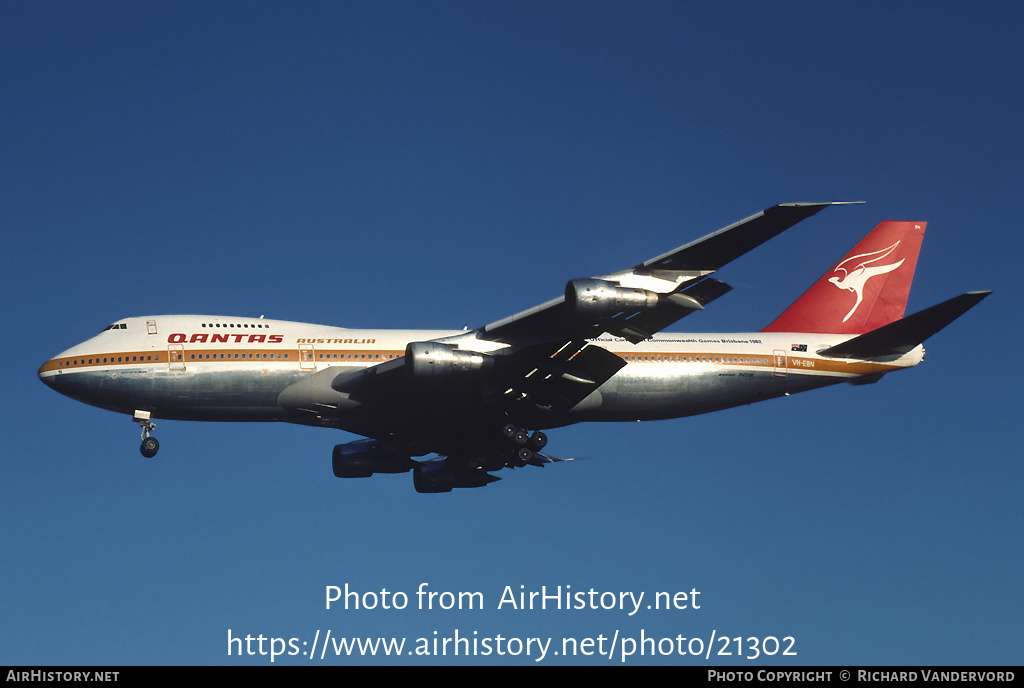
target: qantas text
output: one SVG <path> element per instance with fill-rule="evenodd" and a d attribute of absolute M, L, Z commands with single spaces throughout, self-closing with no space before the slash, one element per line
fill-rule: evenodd
<path fill-rule="evenodd" d="M 231 342 L 238 343 L 273 343 L 278 344 L 283 342 L 283 335 L 245 334 L 196 333 L 189 335 L 182 333 L 173 333 L 168 336 L 168 343 L 174 344 L 191 343 L 227 343 Z"/>

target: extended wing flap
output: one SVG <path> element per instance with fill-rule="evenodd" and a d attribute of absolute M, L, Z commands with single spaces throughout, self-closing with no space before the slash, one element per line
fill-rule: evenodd
<path fill-rule="evenodd" d="M 559 346 L 547 344 L 530 347 L 502 358 L 500 375 L 496 376 L 496 383 L 491 395 L 501 398 L 509 408 L 528 406 L 544 411 L 564 412 L 576 405 L 626 365 L 623 359 L 601 347 L 589 345 L 586 341 L 574 340 Z"/>

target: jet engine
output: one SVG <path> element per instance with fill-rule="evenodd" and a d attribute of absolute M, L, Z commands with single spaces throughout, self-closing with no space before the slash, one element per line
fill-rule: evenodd
<path fill-rule="evenodd" d="M 442 380 L 488 369 L 494 364 L 494 357 L 481 353 L 461 350 L 447 344 L 432 342 L 412 342 L 407 345 L 405 356 L 406 370 L 411 378 L 423 380 Z"/>
<path fill-rule="evenodd" d="M 369 477 L 375 473 L 402 473 L 408 471 L 419 464 L 408 456 L 386 449 L 376 440 L 369 439 L 356 441 L 334 447 L 332 461 L 335 476 L 341 478 L 356 478 Z"/>
<path fill-rule="evenodd" d="M 575 279 L 566 283 L 565 302 L 570 315 L 586 319 L 610 317 L 622 312 L 637 312 L 654 308 L 659 303 L 659 295 L 644 289 L 621 287 L 614 283 L 598 279 Z"/>
<path fill-rule="evenodd" d="M 444 461 L 437 460 L 418 463 L 413 472 L 413 480 L 416 491 L 420 493 L 434 493 L 449 492 L 454 488 L 464 488 L 481 487 L 501 479 L 481 469 L 465 468 L 454 468 L 447 465 Z"/>

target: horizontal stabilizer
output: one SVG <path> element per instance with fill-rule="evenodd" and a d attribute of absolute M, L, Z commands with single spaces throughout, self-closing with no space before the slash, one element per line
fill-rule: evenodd
<path fill-rule="evenodd" d="M 898 320 L 819 352 L 823 356 L 859 359 L 869 359 L 891 354 L 900 355 L 910 351 L 962 315 L 992 292 L 989 291 L 967 293 Z"/>

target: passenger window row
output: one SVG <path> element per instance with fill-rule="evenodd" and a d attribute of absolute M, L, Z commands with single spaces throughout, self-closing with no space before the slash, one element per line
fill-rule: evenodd
<path fill-rule="evenodd" d="M 83 365 L 105 363 L 135 362 L 142 361 L 160 361 L 160 354 L 155 355 L 117 356 L 88 358 L 76 359 L 66 362 L 62 361 L 58 361 L 58 367 Z"/>
<path fill-rule="evenodd" d="M 246 323 L 237 324 L 233 323 L 203 323 L 200 327 L 207 328 L 240 328 L 269 329 L 269 324 L 259 323 L 252 324 Z"/>
<path fill-rule="evenodd" d="M 683 362 L 728 363 L 755 364 L 766 365 L 769 363 L 768 359 L 756 357 L 732 357 L 710 356 L 690 356 L 668 355 L 660 355 L 658 356 L 625 356 L 626 361 L 641 362 Z"/>

